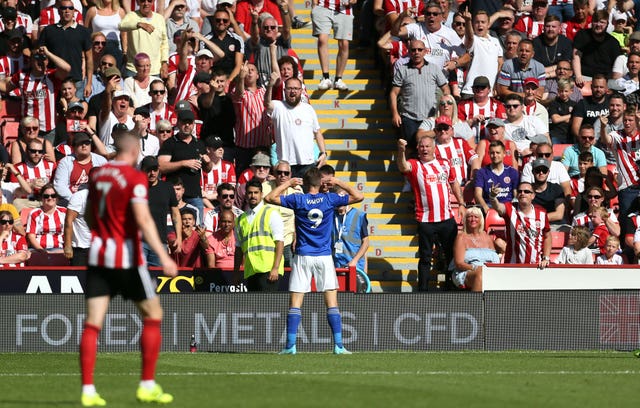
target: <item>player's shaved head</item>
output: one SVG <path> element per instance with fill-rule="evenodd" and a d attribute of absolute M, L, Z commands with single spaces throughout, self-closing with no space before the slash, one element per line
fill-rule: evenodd
<path fill-rule="evenodd" d="M 139 143 L 140 138 L 136 134 L 129 132 L 123 132 L 116 137 L 114 141 L 115 148 L 117 153 L 129 152 L 139 147 Z"/>

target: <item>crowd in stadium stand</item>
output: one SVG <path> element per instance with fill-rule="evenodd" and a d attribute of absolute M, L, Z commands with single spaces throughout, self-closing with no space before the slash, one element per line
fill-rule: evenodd
<path fill-rule="evenodd" d="M 442 245 L 450 283 L 475 290 L 482 287 L 479 266 L 501 252 L 501 261 L 548 265 L 550 261 L 565 263 L 636 263 L 640 249 L 640 130 L 640 1 L 589 0 L 365 1 L 315 0 L 310 22 L 296 15 L 292 0 L 98 0 L 85 2 L 66 0 L 34 2 L 3 0 L 0 23 L 0 87 L 4 124 L 0 159 L 3 163 L 1 210 L 11 212 L 12 220 L 1 214 L 2 264 L 23 265 L 31 251 L 63 252 L 75 266 L 86 263 L 87 242 L 83 200 L 90 170 L 115 157 L 114 142 L 120 132 L 135 132 L 141 139 L 140 169 L 148 174 L 152 211 L 162 239 L 181 266 L 232 267 L 241 244 L 232 227 L 240 215 L 256 206 L 246 183 L 260 184 L 264 195 L 314 166 L 321 168 L 327 182 L 332 176 L 320 127 L 303 79 L 302 62 L 291 44 L 292 30 L 309 26 L 317 40 L 322 77 L 315 78 L 318 90 L 349 90 L 349 79 L 343 78 L 354 33 L 354 13 L 359 15 L 358 38 L 363 45 L 377 37 L 376 50 L 388 87 L 390 118 L 398 137 L 397 163 L 414 195 L 419 239 L 419 290 L 428 290 L 434 246 L 445 241 L 456 245 Z M 336 217 L 334 237 L 342 252 L 335 259 L 366 271 L 367 219 L 357 209 L 345 208 Z M 288 267 L 295 244 L 291 215 L 282 208 L 274 239 L 283 244 L 284 265 Z M 330 77 L 329 34 L 338 41 L 335 75 Z M 567 247 L 552 253 L 553 232 L 567 234 Z M 155 254 L 144 248 L 150 265 L 158 263 Z M 502 216 L 503 236 L 493 228 Z M 484 231 L 500 236 L 490 241 Z M 286 194 L 302 192 L 292 186 Z"/>

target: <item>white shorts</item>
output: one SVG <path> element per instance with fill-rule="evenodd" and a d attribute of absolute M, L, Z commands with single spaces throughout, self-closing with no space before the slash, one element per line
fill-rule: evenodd
<path fill-rule="evenodd" d="M 315 280 L 316 288 L 318 292 L 323 292 L 337 289 L 339 287 L 334 264 L 331 255 L 319 256 L 310 256 L 294 255 L 291 265 L 291 270 L 289 286 L 289 292 L 307 293 L 311 291 L 311 281 L 312 275 Z"/>
<path fill-rule="evenodd" d="M 346 14 L 333 11 L 321 6 L 314 6 L 311 13 L 312 25 L 312 35 L 317 37 L 321 34 L 330 34 L 331 29 L 333 29 L 334 36 L 333 38 L 337 40 L 346 40 L 351 41 L 353 38 L 353 15 L 346 15 Z"/>

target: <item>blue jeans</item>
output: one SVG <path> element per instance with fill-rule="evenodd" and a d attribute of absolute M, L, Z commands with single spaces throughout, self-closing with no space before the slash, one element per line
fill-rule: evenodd
<path fill-rule="evenodd" d="M 198 225 L 202 224 L 204 213 L 204 206 L 203 202 L 202 197 L 192 197 L 190 198 L 183 198 L 184 201 L 194 206 L 198 209 L 199 213 L 198 214 L 198 220 L 195 221 Z"/>
<path fill-rule="evenodd" d="M 143 242 L 143 253 L 147 262 L 148 267 L 149 266 L 155 266 L 160 267 L 162 266 L 160 262 L 159 256 L 150 248 L 146 242 Z M 166 249 L 166 244 L 163 244 L 165 247 Z"/>
<path fill-rule="evenodd" d="M 640 197 L 640 188 L 629 187 L 618 191 L 619 213 L 618 219 L 622 222 L 622 220 L 626 218 L 635 199 Z"/>
<path fill-rule="evenodd" d="M 563 22 L 570 20 L 574 15 L 574 10 L 572 4 L 559 4 L 561 5 L 549 6 L 548 10 L 547 15 L 554 15 L 558 17 Z"/>

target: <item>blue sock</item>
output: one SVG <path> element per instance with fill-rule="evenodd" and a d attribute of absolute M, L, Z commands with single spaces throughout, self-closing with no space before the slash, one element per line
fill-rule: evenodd
<path fill-rule="evenodd" d="M 286 348 L 291 348 L 296 344 L 297 332 L 301 319 L 301 308 L 292 308 L 289 309 L 287 317 L 287 339 Z"/>
<path fill-rule="evenodd" d="M 343 347 L 342 338 L 342 329 L 341 316 L 338 307 L 331 307 L 327 309 L 327 318 L 328 322 L 333 334 L 334 340 L 335 345 L 342 348 Z"/>

